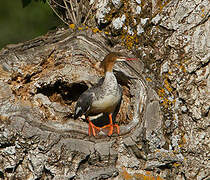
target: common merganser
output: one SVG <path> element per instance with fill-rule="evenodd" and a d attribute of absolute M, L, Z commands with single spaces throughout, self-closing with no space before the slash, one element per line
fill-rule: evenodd
<path fill-rule="evenodd" d="M 119 85 L 115 76 L 113 72 L 113 67 L 115 62 L 121 61 L 132 60 L 136 60 L 136 58 L 131 58 L 123 57 L 120 53 L 114 52 L 112 52 L 108 54 L 100 64 L 100 67 L 104 69 L 105 75 L 102 82 L 90 88 L 81 94 L 78 100 L 75 108 L 74 119 L 76 119 L 84 114 L 86 119 L 89 123 L 89 128 L 88 133 L 90 137 L 92 131 L 93 136 L 96 136 L 96 132 L 95 129 L 99 131 L 102 128 L 109 128 L 109 132 L 108 134 L 110 137 L 113 133 L 113 128 L 116 127 L 118 135 L 119 135 L 120 131 L 119 127 L 117 124 L 113 124 L 112 116 L 116 109 L 120 106 L 122 98 L 122 89 L 120 85 Z M 110 123 L 100 128 L 94 125 L 89 118 L 89 116 L 93 116 L 101 113 L 103 113 L 108 115 Z"/>

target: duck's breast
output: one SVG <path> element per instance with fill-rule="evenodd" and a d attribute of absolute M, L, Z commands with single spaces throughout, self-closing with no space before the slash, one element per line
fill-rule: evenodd
<path fill-rule="evenodd" d="M 115 109 L 121 98 L 119 97 L 121 96 L 115 96 L 111 94 L 109 95 L 107 95 L 102 98 L 98 100 L 93 101 L 91 109 L 91 111 L 94 111 L 94 113 L 102 113 L 100 112 L 106 113 L 110 113 L 114 112 Z"/>

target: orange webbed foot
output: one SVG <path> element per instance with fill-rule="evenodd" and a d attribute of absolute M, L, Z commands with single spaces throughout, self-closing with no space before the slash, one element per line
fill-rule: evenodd
<path fill-rule="evenodd" d="M 111 136 L 113 133 L 114 127 L 116 127 L 117 133 L 119 136 L 120 130 L 119 125 L 115 124 L 110 124 L 103 126 L 102 129 L 109 128 L 108 136 Z"/>
<path fill-rule="evenodd" d="M 89 119 L 90 118 L 87 118 L 89 123 L 89 126 L 88 133 L 90 137 L 92 133 L 94 137 L 95 135 L 96 137 L 96 130 L 99 131 L 102 129 L 98 127 L 93 124 Z"/>

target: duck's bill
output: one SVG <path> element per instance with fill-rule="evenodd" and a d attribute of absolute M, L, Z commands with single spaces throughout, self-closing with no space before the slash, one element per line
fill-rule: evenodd
<path fill-rule="evenodd" d="M 126 58 L 126 60 L 130 61 L 131 60 L 138 60 L 138 58 Z"/>
<path fill-rule="evenodd" d="M 133 60 L 137 60 L 137 58 L 131 58 L 123 57 L 119 57 L 115 60 L 118 62 L 128 61 Z"/>

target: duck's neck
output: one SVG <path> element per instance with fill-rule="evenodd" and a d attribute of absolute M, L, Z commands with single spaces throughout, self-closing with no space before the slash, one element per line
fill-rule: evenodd
<path fill-rule="evenodd" d="M 114 71 L 107 71 L 106 73 L 105 71 L 105 76 L 103 84 L 105 86 L 113 87 L 117 85 L 117 83 L 118 85 L 117 80 L 113 72 Z"/>

